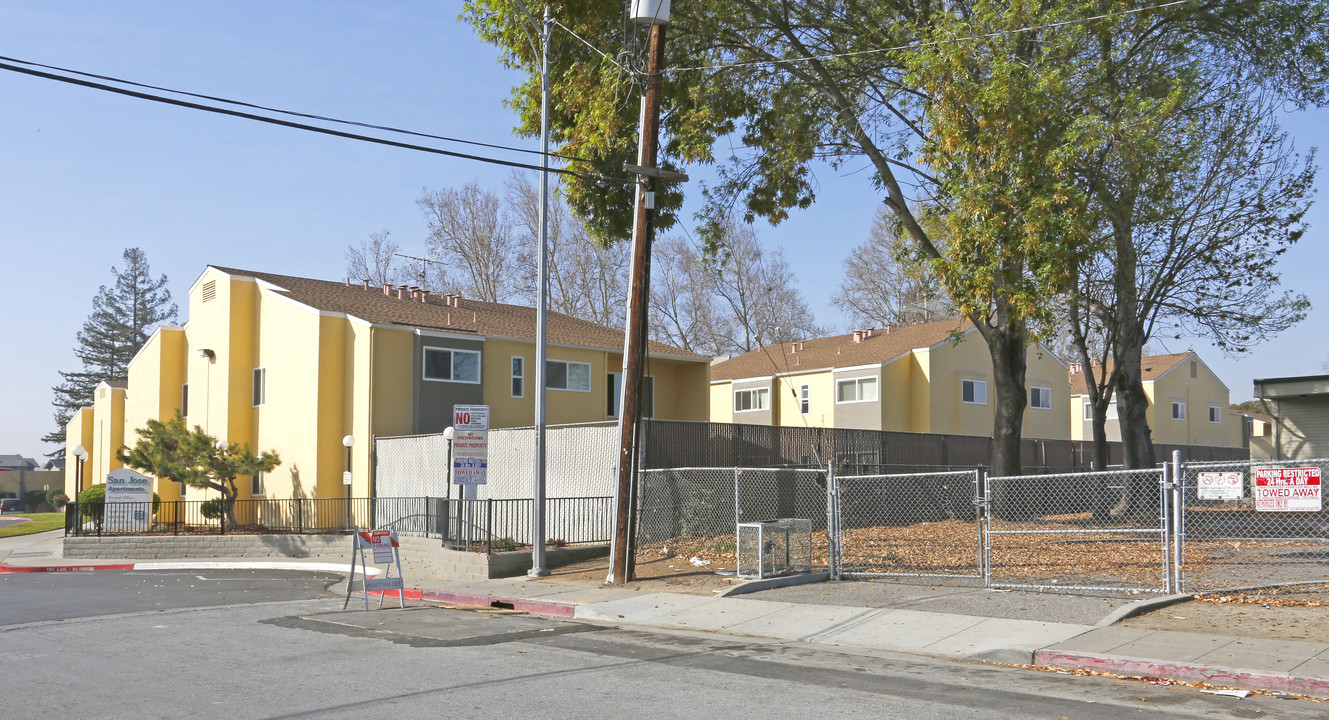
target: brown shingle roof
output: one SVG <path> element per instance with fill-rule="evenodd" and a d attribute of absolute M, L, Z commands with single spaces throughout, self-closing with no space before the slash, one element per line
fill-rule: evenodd
<path fill-rule="evenodd" d="M 128 385 L 127 380 L 121 379 L 115 379 L 113 380 L 108 380 L 104 381 L 108 386 L 114 389 L 127 389 Z"/>
<path fill-rule="evenodd" d="M 1155 380 L 1176 366 L 1186 358 L 1194 354 L 1191 350 L 1183 353 L 1149 356 L 1143 356 L 1141 360 L 1141 368 L 1142 380 L 1146 382 Z M 1087 394 L 1087 372 L 1069 372 L 1068 377 L 1071 387 L 1071 396 Z M 1101 377 L 1100 364 L 1094 363 L 1094 372 L 1096 377 Z M 1109 362 L 1107 366 L 1109 373 L 1114 365 Z"/>
<path fill-rule="evenodd" d="M 251 277 L 277 287 L 277 292 L 295 301 L 321 311 L 347 314 L 372 323 L 399 325 L 484 336 L 494 336 L 535 341 L 536 312 L 534 308 L 460 298 L 457 307 L 448 307 L 444 297 L 431 294 L 426 302 L 396 297 L 396 293 L 385 295 L 381 286 L 365 289 L 360 282 L 349 286 L 342 282 L 334 282 L 223 267 L 212 265 L 215 269 L 232 276 Z M 622 351 L 624 343 L 623 331 L 551 311 L 547 315 L 547 342 Z M 648 347 L 651 353 L 694 358 L 703 357 L 688 351 L 652 341 Z"/>
<path fill-rule="evenodd" d="M 855 343 L 853 333 L 803 341 L 801 350 L 795 350 L 797 343 L 785 343 L 762 347 L 711 366 L 711 381 L 727 380 L 837 367 L 848 367 L 885 362 L 915 349 L 930 347 L 973 328 L 968 319 L 949 319 L 930 323 L 874 330 L 872 336 Z"/>

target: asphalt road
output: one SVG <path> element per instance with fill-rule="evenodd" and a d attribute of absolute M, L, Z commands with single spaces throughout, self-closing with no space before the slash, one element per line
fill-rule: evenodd
<path fill-rule="evenodd" d="M 547 619 L 431 607 L 341 612 L 341 599 L 330 595 L 322 577 L 294 578 L 285 573 L 203 571 L 204 581 L 179 573 L 97 573 L 58 576 L 0 575 L 0 674 L 7 718 L 214 718 L 230 720 L 308 718 L 681 718 L 908 718 L 912 720 L 957 720 L 963 718 L 1323 718 L 1325 705 L 1252 696 L 1243 700 L 1203 695 L 1188 688 L 1055 674 L 886 653 L 853 653 L 716 635 L 646 632 Z M 84 594 L 85 600 L 56 602 L 59 594 Z M 44 620 L 12 621 L 19 616 Z"/>
<path fill-rule="evenodd" d="M 0 515 L 0 527 L 3 527 L 11 525 L 16 525 L 25 522 L 29 522 L 29 519 L 9 516 L 10 517 Z"/>

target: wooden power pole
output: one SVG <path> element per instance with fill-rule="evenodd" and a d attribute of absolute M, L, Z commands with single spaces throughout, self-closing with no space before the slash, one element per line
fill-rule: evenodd
<path fill-rule="evenodd" d="M 665 36 L 665 25 L 653 24 L 650 32 L 647 87 L 642 101 L 638 166 L 625 168 L 637 172 L 640 178 L 635 195 L 636 211 L 623 375 L 623 392 L 620 410 L 621 447 L 618 468 L 618 482 L 612 564 L 609 582 L 622 585 L 635 577 L 634 549 L 636 525 L 636 452 L 641 424 L 641 401 L 645 366 L 651 249 L 654 217 L 654 179 L 664 174 L 656 170 L 661 98 L 661 69 Z"/>

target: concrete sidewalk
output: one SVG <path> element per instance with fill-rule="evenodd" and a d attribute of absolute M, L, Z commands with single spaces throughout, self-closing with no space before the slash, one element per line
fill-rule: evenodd
<path fill-rule="evenodd" d="M 1095 625 L 990 617 L 907 609 L 785 602 L 758 599 L 754 596 L 716 597 L 670 593 L 649 593 L 610 587 L 581 587 L 525 577 L 472 582 L 429 582 L 406 593 L 407 599 L 441 603 L 496 606 L 602 624 L 720 633 L 776 640 L 929 655 L 957 659 L 1076 668 L 1208 682 L 1239 688 L 1272 690 L 1329 697 L 1329 645 L 1117 627 L 1110 624 L 1142 606 L 1121 608 Z M 32 536 L 0 539 L 0 572 L 54 572 L 97 569 L 264 568 L 348 571 L 350 566 L 315 560 L 259 561 L 219 558 L 197 561 L 146 562 L 126 561 L 65 561 L 59 531 Z"/>

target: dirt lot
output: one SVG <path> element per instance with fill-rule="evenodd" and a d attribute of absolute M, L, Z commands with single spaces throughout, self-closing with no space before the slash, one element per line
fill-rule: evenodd
<path fill-rule="evenodd" d="M 1329 644 L 1329 583 L 1243 593 L 1202 595 L 1197 599 L 1164 608 L 1120 622 L 1119 626 L 1175 631 L 1197 632 L 1283 640 L 1306 641 Z"/>
<path fill-rule="evenodd" d="M 710 561 L 710 565 L 698 567 L 690 563 L 691 556 L 661 556 L 655 559 L 639 558 L 636 565 L 637 578 L 628 588 L 646 593 L 665 592 L 713 596 L 715 592 L 743 582 L 733 575 L 734 563 L 719 559 Z M 609 573 L 609 558 L 600 558 L 552 570 L 546 580 L 554 583 L 590 587 L 601 587 Z"/>

